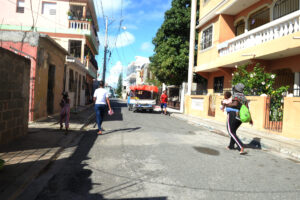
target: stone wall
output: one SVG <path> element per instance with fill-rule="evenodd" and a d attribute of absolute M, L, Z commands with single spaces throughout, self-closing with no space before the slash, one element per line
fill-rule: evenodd
<path fill-rule="evenodd" d="M 29 95 L 30 68 L 30 60 L 16 54 L 10 51 L 0 48 L 0 112 L 0 144 L 8 143 L 9 142 L 16 138 L 27 134 L 28 124 Z"/>

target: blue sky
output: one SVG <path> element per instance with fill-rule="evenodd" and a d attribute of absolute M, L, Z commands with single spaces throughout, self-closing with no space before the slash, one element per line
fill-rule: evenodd
<path fill-rule="evenodd" d="M 95 5 L 98 18 L 98 23 L 101 31 L 98 34 L 100 42 L 99 55 L 95 58 L 97 59 L 100 72 L 102 73 L 104 46 L 105 25 L 103 17 L 103 14 L 109 18 L 108 35 L 108 41 L 109 49 L 112 53 L 107 66 L 106 80 L 111 86 L 116 87 L 119 75 L 122 71 L 122 67 L 124 75 L 129 63 L 135 60 L 135 56 L 139 56 L 148 57 L 153 55 L 153 46 L 152 41 L 158 29 L 164 21 L 164 12 L 171 8 L 171 0 L 94 0 Z"/>

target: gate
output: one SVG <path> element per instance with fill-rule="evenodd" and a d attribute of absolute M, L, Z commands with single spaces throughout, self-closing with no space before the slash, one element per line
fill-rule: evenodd
<path fill-rule="evenodd" d="M 272 110 L 272 101 L 270 97 L 268 97 L 266 101 L 266 110 L 265 123 L 264 128 L 273 131 L 278 132 L 282 132 L 283 118 L 283 102 L 281 106 L 281 107 L 275 110 L 274 109 Z"/>
<path fill-rule="evenodd" d="M 217 95 L 213 94 L 209 96 L 209 101 L 208 116 L 210 116 L 215 117 L 215 113 L 216 101 L 216 96 Z"/>

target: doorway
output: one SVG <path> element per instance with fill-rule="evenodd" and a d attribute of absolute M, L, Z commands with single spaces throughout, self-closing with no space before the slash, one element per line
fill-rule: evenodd
<path fill-rule="evenodd" d="M 53 65 L 49 65 L 48 74 L 48 83 L 47 100 L 47 111 L 48 115 L 53 114 L 54 110 L 54 94 L 55 78 L 55 66 Z"/>

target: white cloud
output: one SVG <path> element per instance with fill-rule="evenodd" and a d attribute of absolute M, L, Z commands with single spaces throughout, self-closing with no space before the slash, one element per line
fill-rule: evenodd
<path fill-rule="evenodd" d="M 149 51 L 147 52 L 153 51 L 154 45 L 153 47 L 152 43 L 148 42 L 144 42 L 143 44 L 142 42 L 141 49 L 143 51 Z"/>
<path fill-rule="evenodd" d="M 108 44 L 109 48 L 118 48 L 127 46 L 135 42 L 135 36 L 129 32 L 128 31 L 124 31 L 126 32 L 123 32 L 117 36 L 108 36 Z M 103 34 L 99 33 L 99 36 L 100 44 L 103 45 L 105 44 L 105 36 Z"/>
<path fill-rule="evenodd" d="M 135 39 L 134 34 L 133 36 L 130 32 L 124 31 L 126 32 L 123 32 L 117 36 L 116 46 L 117 48 L 127 46 L 133 43 L 134 43 Z"/>
<path fill-rule="evenodd" d="M 114 66 L 113 65 L 109 71 L 109 74 L 106 80 L 107 84 L 115 88 L 117 87 L 117 85 L 120 73 L 122 73 L 123 66 L 121 62 L 119 60 Z"/>

